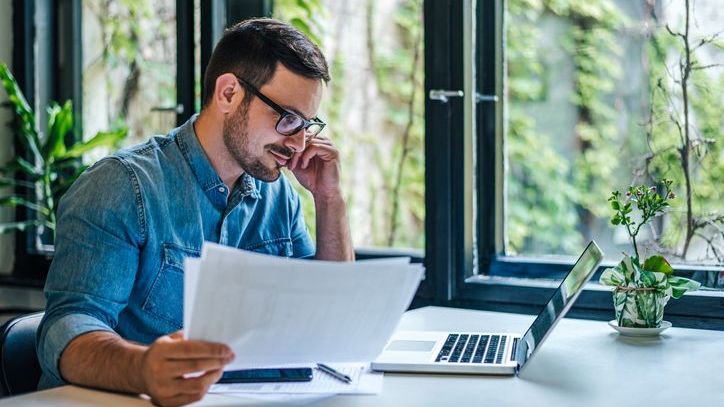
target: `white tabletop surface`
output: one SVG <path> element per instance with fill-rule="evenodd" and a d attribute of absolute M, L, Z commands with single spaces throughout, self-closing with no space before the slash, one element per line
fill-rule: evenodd
<path fill-rule="evenodd" d="M 620 336 L 606 322 L 565 319 L 559 324 L 520 377 L 414 374 L 385 374 L 383 393 L 371 396 L 336 396 L 319 400 L 307 400 L 302 404 L 318 406 L 454 406 L 477 405 L 502 406 L 692 406 L 724 406 L 724 332 L 675 328 L 671 328 L 656 338 L 632 338 Z M 398 329 L 411 330 L 441 330 L 523 332 L 532 320 L 533 316 L 435 307 L 427 307 L 405 313 Z M 148 400 L 70 386 L 0 400 L 0 406 L 118 406 L 149 405 Z M 207 395 L 198 405 L 208 406 L 225 405 L 260 405 L 260 400 L 248 400 L 220 395 Z"/>

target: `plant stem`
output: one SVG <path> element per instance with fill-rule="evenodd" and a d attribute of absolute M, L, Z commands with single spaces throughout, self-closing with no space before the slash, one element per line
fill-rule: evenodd
<path fill-rule="evenodd" d="M 692 205 L 691 177 L 690 170 L 690 154 L 691 144 L 689 122 L 688 79 L 689 81 L 691 70 L 691 50 L 689 38 L 690 14 L 690 0 L 685 0 L 686 11 L 685 18 L 685 31 L 682 37 L 685 53 L 685 62 L 681 68 L 681 79 L 680 84 L 682 92 L 682 101 L 684 112 L 684 142 L 681 148 L 681 163 L 684 174 L 685 181 L 687 209 L 686 236 L 682 255 L 685 259 L 694 231 Z"/>
<path fill-rule="evenodd" d="M 626 227 L 629 234 L 632 240 L 633 245 L 636 258 L 638 259 L 639 257 L 637 245 L 636 240 L 636 236 L 638 232 L 638 227 L 635 233 L 631 233 L 630 225 L 626 222 Z"/>

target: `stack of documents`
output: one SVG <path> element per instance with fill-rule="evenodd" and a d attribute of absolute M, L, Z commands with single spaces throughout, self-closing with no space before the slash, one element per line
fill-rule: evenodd
<path fill-rule="evenodd" d="M 296 365 L 301 366 L 321 363 L 365 363 L 374 360 L 382 350 L 411 301 L 423 275 L 422 265 L 412 265 L 407 258 L 353 262 L 333 262 L 293 259 L 265 255 L 207 243 L 199 259 L 185 259 L 184 328 L 186 338 L 224 343 L 232 348 L 236 357 L 226 370 Z"/>

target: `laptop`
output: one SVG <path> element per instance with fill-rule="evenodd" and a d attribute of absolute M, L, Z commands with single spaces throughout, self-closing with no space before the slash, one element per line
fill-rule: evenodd
<path fill-rule="evenodd" d="M 532 358 L 558 322 L 568 311 L 603 259 L 603 254 L 595 242 L 591 241 L 554 293 L 544 308 L 523 335 L 507 333 L 479 332 L 398 331 L 392 337 L 381 354 L 371 365 L 373 370 L 392 372 L 465 373 L 476 374 L 517 375 Z"/>

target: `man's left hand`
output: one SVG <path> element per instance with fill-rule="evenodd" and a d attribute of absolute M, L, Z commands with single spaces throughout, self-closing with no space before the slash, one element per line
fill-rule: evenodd
<path fill-rule="evenodd" d="M 338 149 L 332 144 L 331 140 L 325 137 L 316 137 L 309 141 L 305 149 L 301 153 L 296 153 L 292 158 L 288 166 L 301 185 L 311 192 L 316 199 L 321 198 L 332 198 L 341 196 L 340 182 L 339 153 Z"/>

